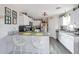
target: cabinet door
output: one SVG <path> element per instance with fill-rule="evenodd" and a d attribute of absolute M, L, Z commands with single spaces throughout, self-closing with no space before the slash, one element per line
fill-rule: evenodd
<path fill-rule="evenodd" d="M 77 10 L 76 13 L 76 25 L 79 26 L 79 10 Z"/>
<path fill-rule="evenodd" d="M 79 54 L 79 37 L 75 37 L 74 44 L 74 52 L 75 54 Z"/>
<path fill-rule="evenodd" d="M 67 39 L 66 43 L 67 45 L 66 46 L 73 54 L 74 52 L 74 37 L 69 35 L 69 36 L 66 37 L 66 41 Z"/>
<path fill-rule="evenodd" d="M 71 24 L 75 24 L 73 25 L 79 26 L 79 9 L 77 10 L 72 12 L 71 15 Z"/>
<path fill-rule="evenodd" d="M 76 17 L 74 16 L 76 16 L 75 12 L 72 12 L 71 16 L 70 14 L 71 20 L 71 24 L 72 24 L 76 25 L 76 21 L 75 23 Z"/>
<path fill-rule="evenodd" d="M 59 40 L 63 45 L 63 39 L 62 34 L 63 33 L 59 32 Z"/>

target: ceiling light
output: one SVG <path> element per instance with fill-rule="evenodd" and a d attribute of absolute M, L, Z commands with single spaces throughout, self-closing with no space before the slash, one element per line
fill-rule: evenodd
<path fill-rule="evenodd" d="M 43 16 L 47 16 L 47 13 L 45 12 L 44 11 Z"/>

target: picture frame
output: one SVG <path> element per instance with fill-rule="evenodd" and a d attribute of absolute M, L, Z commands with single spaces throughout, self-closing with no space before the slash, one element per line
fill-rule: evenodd
<path fill-rule="evenodd" d="M 13 10 L 12 11 L 12 24 L 17 24 L 17 12 Z"/>
<path fill-rule="evenodd" d="M 7 7 L 5 7 L 5 24 L 11 24 L 11 9 L 10 9 Z"/>

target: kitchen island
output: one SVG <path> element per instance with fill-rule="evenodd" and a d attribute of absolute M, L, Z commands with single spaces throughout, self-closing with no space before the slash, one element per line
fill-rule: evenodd
<path fill-rule="evenodd" d="M 1 48 L 0 51 L 1 49 L 0 53 L 5 53 L 18 54 L 18 53 L 23 54 L 49 54 L 49 36 L 47 35 L 42 34 L 44 33 L 33 33 L 27 34 L 30 32 L 26 33 L 28 32 L 19 32 L 18 34 L 10 35 L 6 37 L 6 40 L 4 37 L 3 42 L 5 40 L 6 43 L 2 43 L 4 47 Z M 6 48 L 6 49 L 3 48 L 7 47 Z M 33 34 L 34 34 L 34 35 L 33 36 Z M 2 51 L 3 50 L 5 51 Z"/>
<path fill-rule="evenodd" d="M 27 52 L 35 53 L 40 54 L 48 54 L 49 52 L 49 36 L 46 34 L 41 33 L 43 32 L 35 32 L 37 33 L 29 32 L 23 32 L 25 33 L 21 32 L 20 32 L 19 36 L 26 41 L 25 46 L 25 50 L 27 50 Z M 28 48 L 27 46 L 28 44 Z"/>

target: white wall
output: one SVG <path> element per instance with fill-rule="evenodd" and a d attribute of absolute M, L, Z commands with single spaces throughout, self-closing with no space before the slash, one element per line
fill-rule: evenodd
<path fill-rule="evenodd" d="M 58 29 L 59 25 L 59 17 L 57 16 L 55 16 L 51 19 L 49 19 L 48 24 L 48 31 L 50 34 L 50 36 L 56 38 L 56 29 Z"/>
<path fill-rule="evenodd" d="M 14 8 L 16 7 L 8 4 L 7 5 L 3 4 L 4 5 L 0 5 L 0 27 L 1 31 L 0 29 L 0 35 L 1 35 L 6 34 L 4 35 L 4 36 L 0 36 L 0 38 L 5 36 L 5 35 L 7 35 L 8 32 L 11 31 L 18 31 L 18 26 L 21 25 L 28 25 L 30 20 L 31 21 L 33 20 L 27 16 L 20 16 L 20 13 L 18 12 L 22 12 L 17 8 Z M 5 24 L 5 17 L 4 19 L 5 11 L 5 7 L 7 7 L 11 9 L 11 10 L 15 10 L 17 13 L 17 24 Z"/>
<path fill-rule="evenodd" d="M 0 39 L 7 35 L 9 31 L 16 30 L 18 30 L 18 27 L 19 23 L 18 22 L 19 18 L 18 15 L 19 17 L 18 10 L 13 7 L 9 5 L 4 6 L 6 5 L 0 5 Z M 12 24 L 5 24 L 5 20 L 4 16 L 5 12 L 5 8 L 3 7 L 7 7 L 11 9 L 11 10 L 15 10 L 17 13 L 17 24 L 16 25 Z"/>
<path fill-rule="evenodd" d="M 29 22 L 34 20 L 31 20 L 33 19 L 28 17 L 28 16 L 22 14 L 22 15 L 19 16 L 19 25 L 29 25 Z"/>
<path fill-rule="evenodd" d="M 18 27 L 19 23 L 19 21 L 18 23 L 19 19 L 19 11 L 13 7 L 9 5 L 4 6 L 6 5 L 0 5 L 0 16 L 2 16 L 2 18 L 0 18 L 0 25 L 4 25 L 5 23 L 5 17 L 4 19 L 5 12 L 5 8 L 3 7 L 7 7 L 11 9 L 11 10 L 15 10 L 17 13 L 17 24 L 16 25 L 12 24 L 8 25 L 11 26 L 15 27 L 18 31 L 17 25 Z M 7 24 L 6 26 L 8 26 Z"/>
<path fill-rule="evenodd" d="M 59 17 L 59 30 L 61 25 L 62 27 L 63 23 L 63 18 L 61 17 Z"/>
<path fill-rule="evenodd" d="M 33 21 L 33 26 L 37 26 L 41 24 L 41 21 L 36 20 L 38 21 Z"/>

